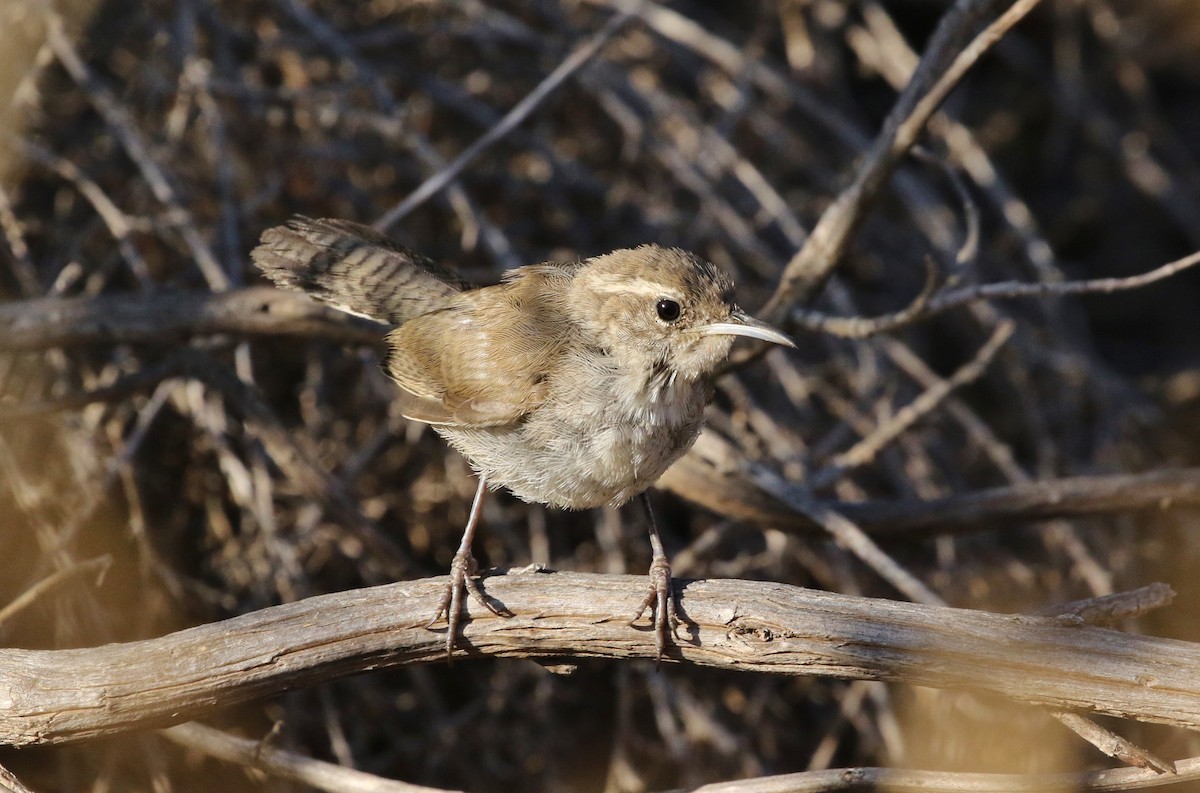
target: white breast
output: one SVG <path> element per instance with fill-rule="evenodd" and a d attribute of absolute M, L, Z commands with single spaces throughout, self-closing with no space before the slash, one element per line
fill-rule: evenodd
<path fill-rule="evenodd" d="M 523 500 L 574 509 L 623 504 L 650 486 L 695 440 L 700 430 L 707 393 L 704 385 L 664 380 L 650 385 L 645 377 L 606 373 L 605 377 L 556 385 L 552 397 L 522 423 L 510 428 L 434 428 L 470 460 L 476 470 L 488 473 L 489 485 L 503 486 Z"/>

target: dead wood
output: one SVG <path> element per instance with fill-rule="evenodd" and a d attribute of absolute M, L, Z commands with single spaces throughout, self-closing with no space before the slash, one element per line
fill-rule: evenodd
<path fill-rule="evenodd" d="M 380 345 L 386 329 L 377 323 L 359 319 L 318 304 L 302 295 L 263 286 L 221 293 L 193 292 L 122 294 L 72 298 L 47 297 L 0 305 L 0 349 L 16 352 L 94 344 L 135 343 L 161 343 L 195 336 L 225 333 L 282 336 L 320 336 L 347 343 Z"/>
<path fill-rule="evenodd" d="M 731 580 L 696 580 L 679 587 L 689 635 L 670 661 L 750 671 L 901 682 L 916 685 L 990 692 L 1020 701 L 1186 727 L 1200 727 L 1200 645 L 1076 625 L 1052 618 L 1004 615 L 847 596 L 772 583 Z M 0 649 L 0 744 L 23 745 L 82 741 L 134 729 L 180 723 L 208 712 L 340 676 L 406 664 L 443 663 L 442 632 L 423 627 L 445 581 L 435 578 L 318 596 L 144 641 L 68 650 Z M 475 611 L 456 658 L 576 658 L 645 659 L 654 657 L 653 635 L 644 626 L 628 627 L 623 618 L 644 595 L 641 577 L 554 572 L 526 572 L 489 576 L 485 590 L 518 616 L 506 619 Z"/>
<path fill-rule="evenodd" d="M 1142 473 L 1068 477 L 1010 485 L 925 500 L 841 502 L 832 506 L 874 536 L 925 536 L 966 533 L 1000 528 L 1022 521 L 1039 521 L 1067 517 L 1167 510 L 1200 506 L 1200 468 L 1158 470 Z M 659 486 L 731 518 L 804 531 L 816 530 L 813 522 L 756 485 L 743 474 L 747 462 L 728 440 L 713 432 L 705 432 L 694 447 L 658 481 Z"/>
<path fill-rule="evenodd" d="M 1194 52 L 1194 1 L 1050 3 L 1009 29 L 1037 0 L 831 3 L 644 3 L 633 0 L 351 4 L 248 0 L 154 4 L 110 0 L 87 27 L 66 17 L 75 3 L 0 2 L 0 39 L 33 29 L 38 53 L 1 103 L 28 122 L 3 129 L 18 177 L 0 182 L 0 619 L 0 644 L 65 652 L 3 651 L 29 674 L 4 690 L 63 710 L 23 729 L 25 740 L 70 740 L 260 699 L 219 716 L 223 732 L 267 741 L 177 746 L 140 734 L 36 753 L 0 748 L 0 784 L 37 790 L 282 790 L 290 768 L 352 769 L 460 790 L 651 790 L 739 779 L 739 791 L 883 785 L 953 789 L 1136 786 L 1159 780 L 1152 772 L 1083 773 L 1105 758 L 1195 773 L 1186 732 L 1086 720 L 1092 702 L 1153 721 L 1158 696 L 1194 711 L 1191 690 L 1136 677 L 1149 664 L 1193 672 L 1191 646 L 1078 627 L 1096 623 L 1197 640 L 1191 511 L 1200 501 L 1195 291 L 1200 212 L 1194 62 L 1163 55 Z M 677 669 L 593 660 L 566 678 L 529 663 L 442 663 L 423 582 L 360 590 L 446 571 L 475 485 L 465 464 L 430 431 L 401 421 L 371 352 L 383 331 L 290 295 L 258 291 L 247 253 L 264 230 L 295 214 L 381 223 L 407 245 L 482 283 L 519 264 L 587 256 L 651 241 L 688 248 L 732 273 L 741 305 L 875 335 L 857 341 L 799 332 L 800 350 L 735 366 L 720 383 L 702 442 L 661 481 L 664 541 L 678 572 L 711 579 L 688 586 L 683 606 L 700 624 Z M 522 617 L 478 620 L 467 631 L 478 657 L 529 655 L 559 669 L 581 654 L 645 658 L 648 637 L 621 624 L 642 581 L 561 575 L 491 577 L 488 588 Z M 564 515 L 499 496 L 488 503 L 479 540 L 486 562 L 607 573 L 645 570 L 645 532 L 614 511 Z M 746 580 L 784 582 L 856 595 L 957 603 L 967 612 L 847 599 Z M 1046 708 L 874 680 L 991 687 Z M 1111 595 L 1158 579 L 1179 590 L 1176 603 L 1131 626 L 1128 621 L 1170 599 L 1164 588 Z M 1018 773 L 982 776 L 869 768 L 884 765 Z M 843 763 L 856 766 L 819 777 L 769 777 Z M 303 687 L 375 665 L 398 670 Z"/>

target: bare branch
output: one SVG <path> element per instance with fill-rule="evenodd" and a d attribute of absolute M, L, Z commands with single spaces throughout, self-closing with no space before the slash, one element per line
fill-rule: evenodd
<path fill-rule="evenodd" d="M 758 581 L 703 580 L 680 583 L 680 600 L 690 634 L 669 660 L 733 669 L 879 680 L 945 688 L 982 690 L 1020 701 L 1187 727 L 1200 726 L 1200 645 L 1088 627 L 1069 627 L 1054 619 L 995 614 L 847 596 Z M 211 711 L 320 681 L 372 669 L 443 660 L 442 633 L 424 628 L 430 608 L 445 587 L 441 577 L 319 596 L 145 641 L 69 650 L 0 649 L 0 743 L 19 745 L 80 741 L 133 729 L 182 722 Z M 525 573 L 487 576 L 484 587 L 518 616 L 509 619 L 475 611 L 455 652 L 458 657 L 561 657 L 653 658 L 654 632 L 630 627 L 624 617 L 644 595 L 642 576 Z"/>
<path fill-rule="evenodd" d="M 215 291 L 224 291 L 232 285 L 229 276 L 222 268 L 207 242 L 203 239 L 191 213 L 177 194 L 164 168 L 157 162 L 129 110 L 106 88 L 98 82 L 65 32 L 62 18 L 55 12 L 46 15 L 47 25 L 47 40 L 61 64 L 109 125 L 126 152 L 137 165 L 142 176 L 156 198 L 168 211 L 206 282 Z"/>
<path fill-rule="evenodd" d="M 281 336 L 317 336 L 340 342 L 382 346 L 386 326 L 319 305 L 304 295 L 265 287 L 257 287 L 216 294 L 201 292 L 183 292 L 148 294 L 117 294 L 86 298 L 41 298 L 0 305 L 0 350 L 25 351 L 93 344 L 139 343 L 160 344 L 175 338 L 220 333 Z"/>
<path fill-rule="evenodd" d="M 1156 609 L 1170 605 L 1176 594 L 1170 586 L 1162 583 L 1154 583 L 1134 590 L 1055 605 L 1036 612 L 1036 616 L 1048 616 L 1075 619 L 1081 624 L 1108 626 L 1121 621 L 1138 617 Z"/>
<path fill-rule="evenodd" d="M 163 730 L 159 734 L 172 742 L 217 758 L 263 771 L 279 778 L 295 781 L 316 789 L 336 793 L 451 793 L 443 790 L 384 778 L 270 746 L 265 742 L 242 738 L 196 723 L 185 723 Z"/>
<path fill-rule="evenodd" d="M 1194 506 L 1200 502 L 1200 469 L 1163 470 L 1137 474 L 1068 477 L 973 492 L 925 501 L 897 502 L 870 502 L 838 505 L 837 509 L 852 519 L 870 527 L 873 534 L 890 535 L 933 534 L 987 529 L 1018 521 L 1042 520 L 1060 517 L 1112 514 L 1143 511 L 1159 511 Z"/>
<path fill-rule="evenodd" d="M 874 144 L 856 171 L 853 181 L 824 213 L 803 247 L 788 264 L 775 291 L 759 314 L 768 321 L 780 323 L 793 305 L 802 302 L 822 284 L 836 265 L 851 235 L 902 158 L 913 145 L 928 119 L 970 67 L 1006 32 L 1037 5 L 1038 0 L 1019 0 L 960 52 L 959 45 L 979 20 L 998 4 L 993 0 L 959 0 L 942 18 L 911 80 L 899 97 Z"/>
<path fill-rule="evenodd" d="M 2 766 L 0 766 L 0 786 L 9 793 L 33 793 L 30 789 L 23 785 L 12 773 Z"/>
<path fill-rule="evenodd" d="M 96 573 L 98 582 L 103 579 L 113 561 L 110 555 L 106 554 L 85 561 L 71 564 L 40 580 L 2 608 L 0 608 L 0 627 L 17 614 L 34 603 L 42 596 L 65 581 L 79 575 Z"/>
<path fill-rule="evenodd" d="M 1138 768 L 1151 769 L 1161 774 L 1177 774 L 1174 764 L 1161 758 L 1117 734 L 1078 714 L 1060 711 L 1052 713 L 1061 723 L 1108 756 Z"/>
<path fill-rule="evenodd" d="M 862 339 L 901 328 L 927 315 L 927 306 L 939 283 L 937 267 L 931 257 L 926 257 L 926 276 L 921 292 L 905 308 L 891 314 L 871 318 L 853 317 L 835 317 L 814 311 L 798 310 L 792 313 L 791 320 L 799 327 L 812 332 L 824 333 L 841 338 Z"/>
<path fill-rule="evenodd" d="M 1064 517 L 1166 510 L 1200 505 L 1200 469 L 1184 468 L 1144 473 L 1067 477 L 976 491 L 927 500 L 844 502 L 832 504 L 832 508 L 857 524 L 874 537 L 928 536 L 993 530 L 1018 521 L 1037 521 Z M 658 479 L 657 486 L 732 519 L 803 531 L 816 531 L 816 524 L 758 486 L 745 475 L 745 456 L 735 445 L 715 432 L 705 431 L 690 451 Z"/>
<path fill-rule="evenodd" d="M 828 468 L 814 474 L 812 484 L 815 489 L 833 482 L 845 472 L 873 461 L 882 450 L 915 424 L 919 420 L 935 411 L 954 390 L 979 379 L 1000 349 L 1014 333 L 1015 325 L 1010 320 L 998 324 L 989 338 L 972 359 L 957 370 L 949 379 L 940 381 L 924 391 L 911 403 L 898 410 L 890 420 L 881 424 L 869 435 L 849 449 L 837 455 Z"/>
<path fill-rule="evenodd" d="M 996 300 L 1029 297 L 1053 297 L 1088 294 L 1108 294 L 1142 288 L 1171 277 L 1200 263 L 1200 251 L 1142 273 L 1122 278 L 1106 278 L 1075 281 L 1019 282 L 1012 281 L 969 286 L 942 293 L 931 298 L 924 292 L 905 309 L 894 314 L 875 318 L 833 317 L 821 312 L 800 310 L 791 313 L 792 319 L 798 326 L 811 331 L 847 338 L 864 338 L 893 330 L 953 309 L 983 300 Z M 926 290 L 930 286 L 927 277 Z"/>
<path fill-rule="evenodd" d="M 755 465 L 752 469 L 753 480 L 773 496 L 780 499 L 822 527 L 838 544 L 852 553 L 905 596 L 915 602 L 930 605 L 944 605 L 944 601 L 915 576 L 890 557 L 858 526 L 825 504 L 814 501 L 806 489 L 784 480 L 765 466 Z"/>
<path fill-rule="evenodd" d="M 1039 775 L 967 773 L 869 767 L 830 769 L 705 785 L 694 789 L 690 793 L 832 793 L 836 791 L 887 790 L 896 793 L 1020 793 L 1056 791 L 1075 793 L 1094 793 L 1133 790 L 1200 779 L 1200 757 L 1176 762 L 1177 775 L 1166 777 L 1156 771 L 1133 768 L 1108 769 L 1072 774 Z"/>
<path fill-rule="evenodd" d="M 939 295 L 929 302 L 926 315 L 934 315 L 959 306 L 986 299 L 1008 299 L 1020 297 L 1040 297 L 1085 294 L 1106 294 L 1140 288 L 1171 277 L 1200 263 L 1200 250 L 1185 257 L 1168 263 L 1147 272 L 1124 278 L 1108 278 L 1063 282 L 1039 282 L 1033 283 L 1003 282 L 966 287 Z"/>
<path fill-rule="evenodd" d="M 573 74 L 589 62 L 632 16 L 629 12 L 620 12 L 612 17 L 604 26 L 573 51 L 537 86 L 508 112 L 498 123 L 477 139 L 447 166 L 427 179 L 400 203 L 387 212 L 373 224 L 376 229 L 387 230 L 456 178 L 461 171 L 483 151 L 501 139 L 522 122 Z"/>

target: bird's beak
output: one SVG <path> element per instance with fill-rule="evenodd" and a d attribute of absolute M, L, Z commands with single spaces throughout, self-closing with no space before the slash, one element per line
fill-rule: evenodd
<path fill-rule="evenodd" d="M 770 325 L 753 318 L 739 309 L 731 312 L 729 321 L 712 323 L 696 327 L 696 331 L 704 335 L 732 335 L 753 338 L 789 347 L 796 348 L 795 344 L 789 337 Z"/>

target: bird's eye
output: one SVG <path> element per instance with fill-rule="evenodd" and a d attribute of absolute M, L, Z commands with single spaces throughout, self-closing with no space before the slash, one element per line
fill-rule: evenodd
<path fill-rule="evenodd" d="M 668 298 L 660 298 L 656 304 L 657 317 L 666 322 L 673 322 L 679 319 L 681 312 L 680 304 L 676 301 Z"/>

